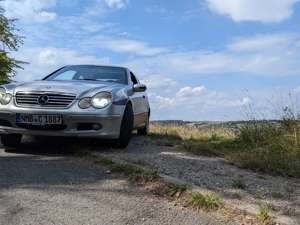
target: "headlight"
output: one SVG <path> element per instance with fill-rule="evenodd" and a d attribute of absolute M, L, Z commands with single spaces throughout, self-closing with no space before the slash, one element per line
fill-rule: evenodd
<path fill-rule="evenodd" d="M 101 92 L 97 94 L 91 99 L 91 103 L 93 107 L 98 108 L 103 108 L 109 105 L 112 101 L 112 94 L 108 92 Z"/>
<path fill-rule="evenodd" d="M 83 109 L 87 109 L 87 108 L 91 107 L 91 98 L 84 98 L 80 100 L 79 103 L 79 107 Z"/>
<path fill-rule="evenodd" d="M 5 105 L 9 104 L 12 98 L 12 95 L 8 93 L 6 93 L 6 91 L 4 88 L 0 88 L 0 104 Z"/>

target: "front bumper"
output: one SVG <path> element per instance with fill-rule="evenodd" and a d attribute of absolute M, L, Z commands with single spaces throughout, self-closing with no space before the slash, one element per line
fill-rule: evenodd
<path fill-rule="evenodd" d="M 0 134 L 22 134 L 26 135 L 47 136 L 62 136 L 85 137 L 105 138 L 110 139 L 118 138 L 119 136 L 124 107 L 120 106 L 110 106 L 109 108 L 101 110 L 97 110 L 93 109 L 89 110 L 78 110 L 78 108 L 74 109 L 56 110 L 53 109 L 49 110 L 42 109 L 22 108 L 16 107 L 14 106 L 7 110 L 0 109 Z M 63 125 L 62 129 L 58 129 L 30 128 L 25 128 L 16 123 L 16 113 L 37 114 L 57 114 L 62 115 L 63 119 Z M 102 128 L 94 129 L 79 129 L 79 124 L 100 124 Z"/>

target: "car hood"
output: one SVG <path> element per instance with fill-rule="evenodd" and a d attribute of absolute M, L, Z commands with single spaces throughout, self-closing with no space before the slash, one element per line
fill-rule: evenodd
<path fill-rule="evenodd" d="M 33 82 L 29 82 L 18 85 L 15 89 L 14 94 L 18 92 L 28 92 L 32 91 L 51 92 L 55 92 L 70 93 L 78 95 L 89 92 L 89 91 L 106 89 L 110 89 L 114 87 L 122 86 L 122 84 L 110 83 L 94 81 L 35 81 Z"/>

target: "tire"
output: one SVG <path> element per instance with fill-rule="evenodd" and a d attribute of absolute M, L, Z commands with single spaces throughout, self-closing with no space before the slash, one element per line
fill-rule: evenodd
<path fill-rule="evenodd" d="M 130 141 L 132 136 L 133 124 L 134 118 L 132 106 L 131 104 L 128 104 L 125 109 L 121 124 L 119 137 L 117 141 L 117 147 L 120 148 L 126 148 L 128 145 Z"/>
<path fill-rule="evenodd" d="M 13 148 L 17 147 L 21 142 L 22 136 L 21 134 L 8 134 L 6 135 L 2 135 L 1 138 L 1 142 L 4 147 L 8 147 Z"/>
<path fill-rule="evenodd" d="M 149 123 L 150 125 L 149 120 L 149 118 L 150 116 L 148 112 L 147 120 L 145 126 L 142 128 L 137 129 L 137 134 L 141 136 L 147 136 L 149 133 Z"/>

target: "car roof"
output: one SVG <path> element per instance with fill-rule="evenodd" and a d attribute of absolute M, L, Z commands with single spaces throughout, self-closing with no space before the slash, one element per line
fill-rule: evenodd
<path fill-rule="evenodd" d="M 91 67 L 101 67 L 112 68 L 116 68 L 123 69 L 127 70 L 129 68 L 119 66 L 103 65 L 86 64 L 85 64 L 78 64 L 74 65 L 66 65 L 65 67 L 81 66 L 86 67 L 90 66 Z"/>

